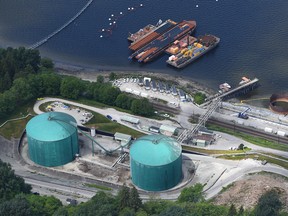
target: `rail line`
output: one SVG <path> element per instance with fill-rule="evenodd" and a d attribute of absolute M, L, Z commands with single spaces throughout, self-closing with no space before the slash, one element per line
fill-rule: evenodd
<path fill-rule="evenodd" d="M 51 38 L 60 32 L 68 26 L 82 14 L 91 4 L 94 0 L 89 0 L 85 6 L 74 16 L 69 20 L 62 26 L 47 36 L 41 40 L 30 46 L 29 49 L 35 49 L 39 47 L 45 43 Z"/>
<path fill-rule="evenodd" d="M 286 144 L 288 145 L 288 138 L 272 134 L 268 134 L 266 133 L 250 127 L 247 127 L 236 124 L 226 121 L 221 121 L 214 119 L 210 119 L 206 122 L 213 124 L 218 125 L 225 128 L 231 129 L 235 131 L 242 132 L 244 132 L 250 135 L 252 135 L 266 139 L 272 141 L 279 143 Z"/>

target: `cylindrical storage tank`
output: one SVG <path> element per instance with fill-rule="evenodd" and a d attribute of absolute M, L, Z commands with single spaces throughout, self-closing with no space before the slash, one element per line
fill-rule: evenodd
<path fill-rule="evenodd" d="M 93 138 L 96 134 L 96 132 L 95 127 L 92 127 L 90 133 L 91 131 L 91 135 Z"/>
<path fill-rule="evenodd" d="M 59 112 L 48 112 L 36 116 L 31 119 L 26 126 L 27 138 L 28 140 L 29 156 L 31 160 L 40 165 L 50 167 L 63 165 L 70 162 L 74 159 L 76 154 L 79 154 L 78 136 L 77 129 L 77 123 L 75 119 L 71 116 L 65 113 Z"/>
<path fill-rule="evenodd" d="M 137 186 L 142 189 L 150 191 L 157 191 L 166 190 L 171 188 L 177 185 L 180 181 L 182 177 L 182 148 L 180 144 L 174 139 L 163 135 L 147 135 L 135 140 L 130 149 L 130 162 L 132 182 Z"/>

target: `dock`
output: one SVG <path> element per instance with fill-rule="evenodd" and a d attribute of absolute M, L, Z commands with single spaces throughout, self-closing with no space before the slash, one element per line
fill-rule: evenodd
<path fill-rule="evenodd" d="M 259 87 L 259 80 L 258 78 L 254 78 L 254 79 L 247 82 L 243 84 L 238 86 L 235 88 L 223 93 L 218 93 L 206 99 L 206 100 L 207 101 L 199 106 L 204 107 L 207 105 L 213 100 L 219 98 L 220 98 L 223 100 L 225 100 L 236 97 L 246 94 L 251 91 Z"/>

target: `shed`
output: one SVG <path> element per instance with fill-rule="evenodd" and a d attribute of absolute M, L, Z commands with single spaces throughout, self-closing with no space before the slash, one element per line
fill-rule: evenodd
<path fill-rule="evenodd" d="M 152 89 L 153 91 L 157 91 L 157 86 L 155 80 L 152 80 Z"/>
<path fill-rule="evenodd" d="M 149 131 L 156 132 L 154 133 L 159 133 L 160 131 L 159 127 L 153 126 L 152 125 L 149 129 Z"/>
<path fill-rule="evenodd" d="M 145 80 L 145 88 L 146 90 L 150 90 L 150 82 L 147 80 Z"/>
<path fill-rule="evenodd" d="M 214 139 L 214 137 L 210 135 L 196 135 L 195 137 L 194 135 L 192 142 L 196 145 L 202 147 L 206 147 L 204 146 L 211 145 L 213 143 Z"/>
<path fill-rule="evenodd" d="M 124 116 L 126 115 L 120 117 L 121 122 L 122 121 L 124 121 L 134 124 L 139 124 L 140 120 L 136 118 L 129 116 Z"/>
<path fill-rule="evenodd" d="M 164 124 L 160 126 L 160 133 L 165 135 L 167 136 L 171 136 L 175 134 L 177 130 L 177 127 L 172 126 L 168 125 L 164 125 Z"/>
<path fill-rule="evenodd" d="M 172 95 L 177 96 L 178 94 L 175 86 L 173 84 L 172 89 Z"/>
<path fill-rule="evenodd" d="M 162 83 L 163 82 L 159 81 L 159 90 L 162 94 L 164 92 L 164 88 Z"/>
<path fill-rule="evenodd" d="M 121 145 L 122 143 L 125 144 L 131 141 L 131 135 L 124 134 L 122 133 L 116 132 L 114 135 L 115 140 L 121 141 Z"/>

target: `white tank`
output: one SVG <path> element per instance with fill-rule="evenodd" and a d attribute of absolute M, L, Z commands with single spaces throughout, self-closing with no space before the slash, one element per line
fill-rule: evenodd
<path fill-rule="evenodd" d="M 96 131 L 94 127 L 92 127 L 91 130 L 91 136 L 94 137 L 96 135 Z"/>

